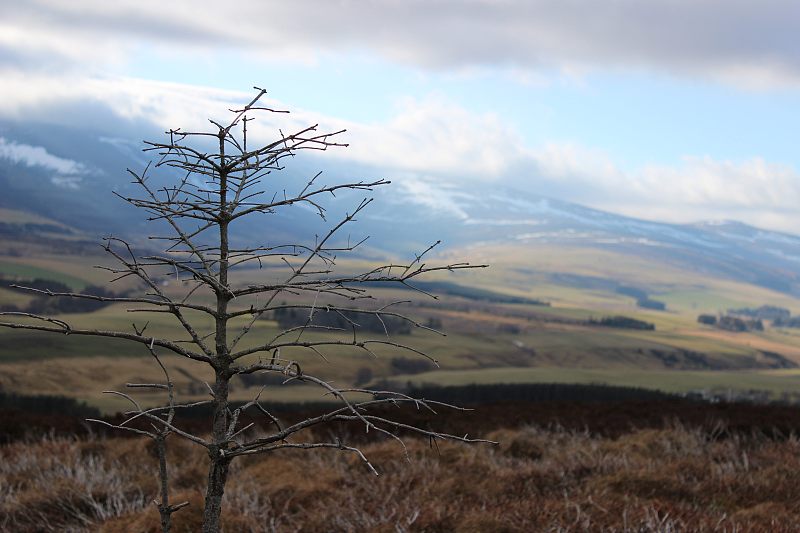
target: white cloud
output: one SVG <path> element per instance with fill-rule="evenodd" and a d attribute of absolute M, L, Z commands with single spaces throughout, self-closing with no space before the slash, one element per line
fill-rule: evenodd
<path fill-rule="evenodd" d="M 799 14 L 795 0 L 617 0 L 613 2 L 593 2 L 589 0 L 387 0 L 367 2 L 326 2 L 299 0 L 289 3 L 240 0 L 224 5 L 208 0 L 153 2 L 135 0 L 62 2 L 55 0 L 6 3 L 0 9 L 0 57 L 33 70 L 56 67 L 96 73 L 98 65 L 122 63 L 145 43 L 172 53 L 224 49 L 250 52 L 274 61 L 319 56 L 320 52 L 368 51 L 392 60 L 426 68 L 449 69 L 491 65 L 509 67 L 517 73 L 544 69 L 571 70 L 590 68 L 642 68 L 695 77 L 714 78 L 755 86 L 789 83 L 796 85 L 800 77 L 800 57 L 795 38 Z M 520 79 L 535 80 L 535 75 L 520 75 Z"/>
<path fill-rule="evenodd" d="M 82 180 L 81 175 L 87 171 L 84 165 L 73 160 L 56 156 L 50 153 L 43 147 L 8 141 L 5 137 L 0 137 L 0 158 L 6 159 L 16 164 L 20 164 L 30 167 L 39 167 L 54 173 L 50 178 L 50 182 L 59 187 L 73 189 L 78 189 Z"/>
<path fill-rule="evenodd" d="M 81 177 L 72 175 L 55 175 L 50 178 L 50 182 L 58 187 L 75 190 L 79 190 L 82 181 Z"/>
<path fill-rule="evenodd" d="M 248 128 L 253 139 L 273 140 L 279 129 L 285 132 L 296 131 L 318 123 L 321 131 L 348 130 L 337 140 L 351 144 L 348 148 L 331 150 L 327 156 L 387 169 L 456 175 L 479 176 L 483 179 L 499 179 L 526 156 L 521 136 L 492 113 L 475 114 L 448 101 L 441 95 L 432 95 L 422 100 L 407 98 L 399 102 L 392 118 L 382 123 L 360 123 L 293 108 L 290 114 L 261 114 Z M 59 107 L 69 102 L 94 102 L 110 109 L 115 114 L 128 120 L 142 120 L 156 125 L 159 129 L 207 130 L 209 117 L 223 122 L 230 114 L 227 109 L 237 108 L 254 96 L 254 92 L 229 91 L 188 85 L 128 78 L 76 78 L 65 84 L 47 77 L 8 73 L 0 90 L 0 114 L 16 118 L 31 117 L 45 121 L 52 120 L 59 114 Z M 291 107 L 266 97 L 264 103 L 279 110 Z"/>
<path fill-rule="evenodd" d="M 48 152 L 43 147 L 24 144 L 6 140 L 4 137 L 0 137 L 0 157 L 10 160 L 14 163 L 23 164 L 30 167 L 38 166 L 57 173 L 66 175 L 73 174 L 78 174 L 86 170 L 83 165 L 73 160 L 59 157 Z"/>
<path fill-rule="evenodd" d="M 701 157 L 685 157 L 681 167 L 650 166 L 643 169 L 636 181 L 640 193 L 651 191 L 666 201 L 679 202 L 690 205 L 706 205 L 713 204 L 735 208 L 746 208 L 764 206 L 789 208 L 800 204 L 800 177 L 795 170 L 787 166 L 769 163 L 762 158 L 756 157 L 737 162 L 724 160 L 719 161 L 707 156 Z"/>
<path fill-rule="evenodd" d="M 444 212 L 464 221 L 468 220 L 468 214 L 459 203 L 459 194 L 457 190 L 446 182 L 441 182 L 432 176 L 420 177 L 408 176 L 398 182 L 405 194 L 401 196 L 404 200 L 408 200 L 430 210 Z"/>
<path fill-rule="evenodd" d="M 348 136 L 351 146 L 346 152 L 335 152 L 339 156 L 354 159 L 360 162 L 384 167 L 428 173 L 435 172 L 464 176 L 480 176 L 484 179 L 497 179 L 505 174 L 509 169 L 524 153 L 523 142 L 519 135 L 493 114 L 474 114 L 435 95 L 423 100 L 406 99 L 401 102 L 392 118 L 387 123 L 369 124 L 347 123 Z"/>
<path fill-rule="evenodd" d="M 350 143 L 351 147 L 331 150 L 325 157 L 371 166 L 398 183 L 422 206 L 448 211 L 459 218 L 466 219 L 465 203 L 477 200 L 458 196 L 468 183 L 504 185 L 641 218 L 682 222 L 716 218 L 736 219 L 771 228 L 795 232 L 800 226 L 795 213 L 800 202 L 800 176 L 795 168 L 755 157 L 733 161 L 716 159 L 709 156 L 688 156 L 674 164 L 649 165 L 636 169 L 622 170 L 607 153 L 573 144 L 550 143 L 537 147 L 528 146 L 517 132 L 492 114 L 472 113 L 436 95 L 419 100 L 407 99 L 400 101 L 393 117 L 382 123 L 358 123 L 303 110 L 263 117 L 251 125 L 251 139 L 273 140 L 278 127 L 290 132 L 317 122 L 324 131 L 349 130 L 339 140 Z M 153 123 L 162 129 L 177 127 L 188 129 L 208 128 L 207 116 L 224 120 L 228 108 L 239 106 L 253 94 L 134 79 L 110 78 L 77 79 L 70 85 L 32 83 L 30 91 L 17 93 L 14 87 L 23 87 L 29 75 L 19 78 L 9 77 L 0 88 L 0 114 L 14 114 L 41 119 L 56 115 L 64 101 L 93 101 L 128 119 Z M 0 155 L 28 164 L 48 164 L 66 171 L 80 164 L 32 147 L 2 141 Z M 273 107 L 286 108 L 281 102 L 266 100 Z M 447 188 L 447 183 L 458 183 L 458 188 Z"/>
<path fill-rule="evenodd" d="M 625 187 L 629 185 L 628 177 L 618 169 L 608 154 L 600 150 L 589 149 L 575 144 L 555 143 L 549 143 L 538 149 L 531 151 L 529 164 L 533 165 L 537 175 L 545 177 L 556 185 L 560 183 L 582 187 L 591 187 L 593 183 L 602 182 L 604 188 L 612 188 Z"/>
<path fill-rule="evenodd" d="M 711 219 L 733 219 L 764 227 L 797 233 L 800 227 L 797 207 L 800 203 L 800 173 L 791 166 L 767 161 L 760 157 L 750 157 L 738 161 L 720 160 L 707 156 L 686 156 L 676 165 L 655 164 L 625 172 L 614 164 L 609 156 L 595 150 L 588 150 L 572 145 L 549 145 L 533 155 L 538 171 L 537 187 L 540 192 L 593 207 L 644 219 L 685 223 Z"/>

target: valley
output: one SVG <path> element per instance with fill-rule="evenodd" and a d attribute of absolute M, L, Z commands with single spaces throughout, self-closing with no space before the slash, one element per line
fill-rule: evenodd
<path fill-rule="evenodd" d="M 439 367 L 414 352 L 393 346 L 376 346 L 372 353 L 336 345 L 323 350 L 325 358 L 294 349 L 283 355 L 298 359 L 306 373 L 328 377 L 340 384 L 404 386 L 410 384 L 461 385 L 471 383 L 604 383 L 684 393 L 695 391 L 739 394 L 758 389 L 774 399 L 792 399 L 800 384 L 800 330 L 766 325 L 763 331 L 732 332 L 697 323 L 699 313 L 723 314 L 732 309 L 772 305 L 800 313 L 800 301 L 792 295 L 741 281 L 695 271 L 654 259 L 614 250 L 535 242 L 447 247 L 433 260 L 447 262 L 462 258 L 492 265 L 487 269 L 421 281 L 418 288 L 437 295 L 438 301 L 411 289 L 370 287 L 377 307 L 396 301 L 407 301 L 396 309 L 421 324 L 430 324 L 446 333 L 447 337 L 419 328 L 390 334 L 391 341 L 412 347 L 438 361 Z M 0 333 L 0 391 L 24 394 L 55 394 L 78 398 L 111 412 L 124 404 L 101 394 L 102 390 L 123 388 L 126 382 L 159 380 L 158 370 L 143 347 L 125 341 L 2 329 Z M 91 237 L 74 229 L 72 241 L 62 240 L 55 252 L 46 234 L 34 231 L 22 237 L 0 239 L 0 278 L 7 283 L 38 279 L 61 283 L 73 290 L 105 285 L 109 273 L 91 266 L 110 264 L 98 245 L 91 246 Z M 182 338 L 173 318 L 162 314 L 133 313 L 121 303 L 88 312 L 70 312 L 56 316 L 76 327 L 131 330 L 131 322 L 148 322 L 152 334 Z M 266 384 L 265 400 L 290 402 L 326 400 L 316 388 L 255 380 L 233 384 L 232 399 L 247 400 Z M 207 393 L 204 382 L 212 378 L 201 366 L 179 357 L 164 356 L 183 400 L 202 399 Z M 287 327 L 276 315 L 260 317 L 244 346 L 274 337 Z M 264 264 L 264 268 L 235 270 L 238 285 L 263 283 L 281 269 L 280 264 Z M 0 307 L 25 310 L 37 296 L 5 286 L 0 289 Z M 339 260 L 339 269 L 358 271 L 375 263 L 370 257 Z M 184 285 L 165 276 L 162 283 L 166 292 L 179 295 Z M 206 317 L 190 316 L 203 334 L 213 325 Z M 336 332 L 308 331 L 309 338 L 336 340 Z M 110 287 L 117 292 L 138 290 L 135 284 L 125 281 Z M 4 210 L 8 221 L 26 221 L 25 213 Z M 664 310 L 642 307 L 642 293 L 649 301 L 663 304 Z M 287 304 L 311 304 L 294 295 L 284 295 Z M 244 300 L 235 304 L 243 309 L 257 302 Z M 386 338 L 382 332 L 370 332 L 371 338 Z M 208 295 L 199 294 L 192 297 L 204 302 Z M 158 400 L 145 394 L 145 402 Z"/>

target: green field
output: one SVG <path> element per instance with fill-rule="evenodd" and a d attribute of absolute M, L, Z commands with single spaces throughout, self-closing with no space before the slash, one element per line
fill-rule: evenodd
<path fill-rule="evenodd" d="M 605 369 L 540 368 L 488 368 L 477 370 L 443 370 L 413 375 L 401 375 L 391 378 L 398 383 L 411 383 L 415 385 L 432 384 L 446 386 L 504 383 L 514 384 L 525 383 L 565 383 L 598 384 L 647 388 L 680 393 L 702 390 L 733 390 L 737 391 L 764 390 L 776 395 L 785 392 L 800 392 L 800 370 L 735 371 L 658 371 L 628 370 L 624 372 Z"/>
<path fill-rule="evenodd" d="M 768 304 L 789 308 L 793 312 L 800 312 L 800 301 L 794 297 L 761 287 L 741 282 L 718 278 L 687 270 L 655 260 L 614 251 L 546 244 L 540 244 L 533 246 L 482 246 L 451 251 L 447 257 L 464 257 L 471 261 L 491 263 L 491 268 L 462 275 L 465 282 L 490 290 L 504 290 L 521 296 L 551 301 L 562 307 L 573 307 L 595 310 L 636 310 L 634 300 L 611 291 L 562 285 L 552 282 L 553 275 L 565 274 L 617 281 L 646 290 L 652 298 L 666 302 L 669 311 L 690 316 L 705 312 L 714 313 L 731 308 Z"/>
<path fill-rule="evenodd" d="M 281 355 L 299 360 L 305 371 L 348 385 L 367 367 L 375 379 L 450 384 L 536 381 L 621 384 L 681 391 L 706 388 L 762 389 L 772 391 L 794 391 L 800 378 L 794 371 L 768 370 L 775 362 L 762 354 L 768 351 L 800 364 L 800 331 L 771 329 L 761 333 L 732 334 L 697 324 L 696 314 L 724 307 L 775 305 L 800 310 L 799 300 L 761 288 L 680 271 L 642 259 L 632 260 L 606 251 L 593 258 L 588 251 L 542 247 L 536 250 L 480 250 L 480 254 L 494 253 L 494 258 L 464 251 L 470 262 L 492 262 L 492 268 L 456 276 L 438 276 L 434 279 L 466 287 L 434 302 L 423 296 L 398 289 L 374 289 L 376 306 L 403 298 L 414 300 L 405 310 L 419 321 L 440 320 L 447 337 L 419 330 L 390 339 L 413 347 L 437 359 L 442 369 L 410 375 L 395 367 L 396 359 L 423 360 L 419 355 L 404 349 L 375 345 L 372 354 L 350 347 L 322 347 L 324 358 L 305 349 L 286 349 Z M 150 375 L 152 363 L 143 347 L 126 341 L 0 329 L 0 386 L 9 391 L 52 391 L 100 401 L 94 391 Z M 90 266 L 108 261 L 106 257 L 54 256 L 40 251 L 28 257 L 0 257 L 0 273 L 28 278 L 38 277 L 64 282 L 79 290 L 90 283 L 102 285 L 108 274 Z M 170 314 L 132 313 L 123 305 L 112 305 L 98 312 L 58 316 L 75 327 L 132 331 L 131 323 L 148 324 L 149 335 L 189 340 Z M 610 290 L 572 287 L 552 282 L 560 272 L 599 277 L 622 276 L 629 284 L 645 287 L 652 298 L 667 302 L 667 312 L 637 308 L 633 299 Z M 586 320 L 619 314 L 655 324 L 656 331 L 616 329 L 587 325 Z M 260 319 L 241 347 L 263 343 L 281 332 L 276 322 Z M 549 301 L 551 306 L 480 300 L 483 291 Z M 241 283 L 261 283 L 277 273 L 274 265 L 264 269 L 235 271 Z M 27 296 L 12 291 L 0 291 L 0 304 L 25 305 Z M 212 330 L 210 318 L 189 312 L 188 316 L 203 336 Z M 168 358 L 182 372 L 202 374 L 203 369 L 191 362 Z M 342 338 L 342 333 L 305 332 L 305 337 L 334 341 Z M 170 278 L 162 290 L 178 296 L 186 287 Z M 371 266 L 360 260 L 343 263 L 344 268 L 355 272 Z M 276 394 L 296 399 L 305 396 L 299 388 Z M 42 380 L 40 372 L 44 369 L 62 379 Z M 259 302 L 245 298 L 235 304 L 244 308 Z M 243 324 L 243 319 L 230 323 L 231 334 Z M 199 300 L 208 300 L 208 295 L 197 294 Z"/>
<path fill-rule="evenodd" d="M 0 274 L 13 278 L 34 279 L 38 278 L 63 283 L 75 290 L 82 290 L 90 283 L 87 279 L 79 277 L 52 268 L 44 268 L 37 266 L 20 262 L 0 261 Z"/>

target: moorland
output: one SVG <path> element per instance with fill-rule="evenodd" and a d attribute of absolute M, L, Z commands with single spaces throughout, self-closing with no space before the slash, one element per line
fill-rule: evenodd
<path fill-rule="evenodd" d="M 550 531 L 796 531 L 800 524 L 798 509 L 800 458 L 800 409 L 790 406 L 700 403 L 680 398 L 589 401 L 598 392 L 587 390 L 583 401 L 496 402 L 484 404 L 474 411 L 441 412 L 428 420 L 449 431 L 477 433 L 500 444 L 468 446 L 408 439 L 406 456 L 397 442 L 371 438 L 359 427 L 344 428 L 339 436 L 359 445 L 381 474 L 375 477 L 354 457 L 334 452 L 279 452 L 238 462 L 226 494 L 224 528 L 234 531 L 505 532 Z M 79 415 L 43 414 L 36 424 L 29 412 L 3 420 L 4 428 L 25 428 L 0 449 L 0 530 L 22 533 L 41 531 L 160 532 L 157 512 L 151 502 L 157 491 L 155 453 L 150 441 L 88 430 Z M 196 532 L 201 518 L 205 459 L 200 449 L 173 437 L 168 441 L 173 501 L 190 503 L 174 516 L 174 532 Z M 307 416 L 314 408 L 298 406 L 279 415 L 286 420 Z M 55 434 L 46 428 L 61 425 Z"/>
<path fill-rule="evenodd" d="M 468 406 L 474 411 L 442 411 L 434 418 L 412 412 L 401 415 L 410 423 L 497 441 L 497 445 L 462 446 L 407 439 L 407 458 L 398 443 L 367 438 L 359 429 L 338 428 L 335 436 L 357 443 L 381 474 L 377 479 L 352 458 L 341 454 L 280 452 L 239 462 L 226 494 L 225 530 L 244 531 L 706 531 L 797 531 L 800 408 L 796 407 L 800 382 L 800 333 L 787 318 L 800 312 L 800 300 L 786 291 L 619 250 L 543 243 L 512 248 L 494 244 L 446 249 L 436 259 L 447 261 L 464 258 L 493 265 L 479 274 L 434 277 L 417 285 L 418 291 L 370 286 L 377 306 L 403 300 L 402 311 L 421 325 L 446 332 L 445 336 L 404 323 L 360 324 L 368 335 L 388 335 L 429 355 L 439 363 L 391 346 L 366 355 L 342 347 L 325 350 L 326 359 L 303 356 L 303 368 L 345 385 L 390 388 Z M 86 424 L 86 417 L 118 417 L 125 404 L 100 392 L 124 387 L 127 382 L 156 382 L 163 378 L 143 347 L 105 339 L 1 329 L 0 348 L 0 531 L 159 531 L 154 506 L 156 457 L 149 443 Z M 39 215 L 3 208 L 4 225 L 0 229 L 0 305 L 5 310 L 45 313 L 80 327 L 124 330 L 141 317 L 125 304 L 78 306 L 11 286 L 38 286 L 39 290 L 129 293 L 141 289 L 125 280 L 108 286 L 108 258 L 89 234 Z M 199 450 L 173 437 L 168 446 L 173 500 L 190 504 L 175 515 L 175 531 L 196 531 L 201 515 L 205 459 Z M 262 398 L 282 420 L 310 416 L 326 399 L 318 390 L 267 375 L 252 375 L 234 382 L 230 399 L 243 403 L 263 389 Z M 181 402 L 206 398 L 209 375 L 190 361 L 164 355 Z M 269 338 L 307 318 L 288 312 L 265 314 L 253 328 L 253 339 Z M 234 270 L 238 284 L 264 283 L 281 265 L 266 263 L 259 268 Z M 181 335 L 166 315 L 150 314 L 148 328 L 156 335 Z M 726 317 L 735 311 L 741 331 L 697 320 L 699 316 Z M 340 261 L 341 268 L 359 271 L 375 263 L 373 254 Z M 163 291 L 177 295 L 186 287 L 167 274 L 159 281 Z M 335 328 L 340 318 L 319 312 L 318 322 Z M 200 315 L 188 315 L 202 332 L 213 326 Z M 147 406 L 164 399 L 148 393 L 137 396 Z M 181 422 L 203 433 L 201 417 Z M 288 304 L 307 304 L 295 295 L 285 295 Z M 323 339 L 334 334 L 322 330 L 307 333 Z"/>

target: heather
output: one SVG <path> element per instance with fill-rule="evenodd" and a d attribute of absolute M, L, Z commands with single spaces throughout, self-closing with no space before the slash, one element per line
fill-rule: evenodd
<path fill-rule="evenodd" d="M 619 405 L 572 405 L 577 420 L 591 418 L 595 424 L 560 423 L 537 416 L 534 405 L 517 404 L 519 422 L 483 420 L 484 436 L 499 442 L 498 446 L 472 446 L 407 439 L 408 457 L 395 441 L 365 440 L 362 449 L 381 473 L 376 478 L 356 458 L 333 452 L 277 452 L 261 457 L 245 458 L 235 467 L 225 497 L 224 532 L 354 531 L 393 532 L 508 531 L 796 531 L 800 526 L 800 441 L 791 430 L 793 409 L 767 406 L 717 406 L 698 404 L 684 408 L 684 402 L 661 402 L 662 417 L 655 416 L 659 404 L 628 408 L 628 427 L 612 422 Z M 157 495 L 155 448 L 145 440 L 99 436 L 92 437 L 46 436 L 13 441 L 0 449 L 0 530 L 23 532 L 54 531 L 159 532 L 159 516 L 152 501 Z M 190 505 L 174 514 L 174 531 L 191 533 L 200 527 L 207 457 L 201 450 L 177 439 L 169 439 L 173 501 L 189 500 Z M 486 407 L 487 416 L 513 407 L 500 404 Z M 566 404 L 552 407 L 554 412 L 567 412 Z M 479 410 L 467 417 L 477 421 Z M 547 405 L 537 404 L 541 416 Z M 679 414 L 694 411 L 695 418 Z M 535 415 L 524 421 L 526 411 Z"/>

